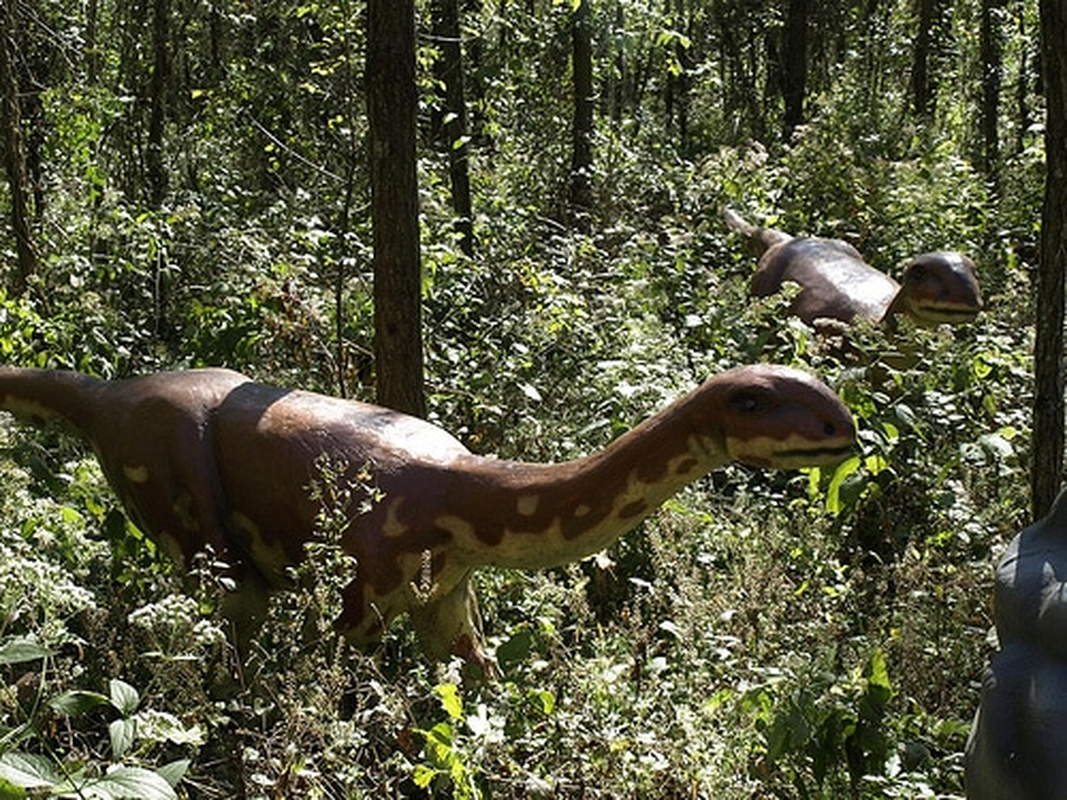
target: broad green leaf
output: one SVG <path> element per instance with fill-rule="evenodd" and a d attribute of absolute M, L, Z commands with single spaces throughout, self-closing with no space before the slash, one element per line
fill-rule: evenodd
<path fill-rule="evenodd" d="M 496 656 L 499 662 L 504 665 L 522 661 L 528 658 L 531 651 L 533 638 L 530 629 L 524 626 L 518 630 L 506 641 L 499 646 L 496 651 Z"/>
<path fill-rule="evenodd" d="M 0 664 L 15 664 L 40 659 L 51 655 L 55 652 L 41 645 L 33 637 L 15 637 L 0 644 Z"/>
<path fill-rule="evenodd" d="M 136 719 L 124 717 L 109 724 L 109 732 L 112 754 L 115 759 L 120 759 L 128 752 L 136 737 L 137 731 Z"/>
<path fill-rule="evenodd" d="M 456 757 L 453 751 L 453 730 L 447 722 L 441 722 L 432 727 L 429 731 L 425 731 L 426 741 L 424 747 L 424 755 L 432 763 L 440 767 L 446 766 Z"/>
<path fill-rule="evenodd" d="M 118 766 L 101 777 L 78 782 L 75 786 L 56 787 L 56 791 L 65 795 L 108 800 L 123 799 L 127 798 L 137 800 L 177 800 L 178 796 L 169 783 L 160 775 L 150 770 L 137 767 Z"/>
<path fill-rule="evenodd" d="M 845 479 L 856 471 L 861 464 L 859 456 L 852 456 L 837 466 L 827 488 L 826 507 L 828 512 L 835 516 L 842 511 L 840 495 L 841 486 Z"/>
<path fill-rule="evenodd" d="M 864 458 L 863 464 L 867 471 L 873 476 L 877 475 L 889 467 L 889 461 L 883 456 L 879 454 L 873 454 Z"/>
<path fill-rule="evenodd" d="M 109 699 L 100 693 L 80 690 L 66 692 L 50 700 L 48 704 L 55 712 L 69 716 L 78 716 L 102 704 L 108 703 Z"/>
<path fill-rule="evenodd" d="M 39 755 L 14 752 L 7 752 L 0 756 L 0 779 L 22 789 L 33 789 L 53 786 L 61 777 L 47 758 Z"/>
<path fill-rule="evenodd" d="M 182 779 L 185 775 L 191 763 L 190 759 L 179 759 L 157 768 L 156 773 L 165 779 L 170 786 L 175 787 Z"/>
<path fill-rule="evenodd" d="M 133 686 L 119 679 L 111 679 L 109 683 L 110 699 L 111 704 L 124 715 L 132 714 L 136 710 L 139 703 L 139 693 Z"/>

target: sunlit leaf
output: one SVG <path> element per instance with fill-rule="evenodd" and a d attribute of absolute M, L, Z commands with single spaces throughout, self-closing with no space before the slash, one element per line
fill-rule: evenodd
<path fill-rule="evenodd" d="M 462 703 L 456 684 L 446 683 L 435 686 L 435 692 L 439 695 L 442 707 L 452 719 L 462 719 L 463 716 Z"/>

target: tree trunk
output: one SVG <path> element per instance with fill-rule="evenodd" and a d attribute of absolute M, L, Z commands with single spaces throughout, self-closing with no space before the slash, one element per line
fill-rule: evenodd
<path fill-rule="evenodd" d="M 1003 0 L 982 0 L 982 9 L 980 31 L 980 54 L 982 65 L 982 81 L 981 126 L 983 146 L 982 169 L 995 194 L 999 189 L 999 166 L 1000 156 L 998 119 L 1000 107 L 1002 52 L 1000 25 L 1000 11 Z"/>
<path fill-rule="evenodd" d="M 417 95 L 415 77 L 415 21 L 414 0 L 367 0 L 368 21 L 366 67 L 374 258 L 375 356 L 377 400 L 381 404 L 416 416 L 425 416 L 421 327 L 421 274 L 419 241 L 416 157 Z"/>
<path fill-rule="evenodd" d="M 1045 515 L 1059 491 L 1063 467 L 1064 441 L 1064 408 L 1063 343 L 1065 273 L 1067 269 L 1067 4 L 1060 0 L 1040 0 L 1043 79 L 1047 103 L 1046 144 L 1047 166 L 1041 237 L 1041 253 L 1037 291 L 1035 356 L 1035 386 L 1033 432 L 1033 460 L 1031 478 L 1032 509 L 1035 520 Z"/>
<path fill-rule="evenodd" d="M 781 68 L 781 84 L 785 108 L 783 124 L 783 135 L 786 142 L 790 139 L 794 130 L 804 122 L 804 108 L 806 93 L 807 71 L 807 32 L 809 12 L 809 0 L 790 0 L 783 34 Z"/>
<path fill-rule="evenodd" d="M 158 209 L 165 199 L 168 187 L 168 176 L 164 161 L 164 139 L 170 68 L 169 41 L 169 26 L 170 7 L 169 0 L 153 0 L 153 35 L 154 61 L 150 84 L 150 105 L 146 162 L 149 203 L 152 208 Z"/>
<path fill-rule="evenodd" d="M 911 86 L 913 107 L 916 114 L 923 117 L 932 117 L 935 109 L 936 85 L 930 63 L 936 31 L 935 22 L 939 16 L 938 0 L 918 0 L 918 26 L 914 48 L 911 78 Z"/>
<path fill-rule="evenodd" d="M 694 65 L 690 49 L 693 45 L 691 38 L 691 21 L 686 9 L 684 0 L 668 0 L 666 11 L 676 30 L 680 30 L 684 26 L 686 30 L 686 41 L 676 37 L 672 44 L 673 54 L 673 64 L 666 81 L 666 129 L 669 133 L 672 127 L 677 131 L 679 147 L 682 153 L 688 153 L 689 145 L 689 115 L 691 103 L 690 93 L 692 80 L 691 78 Z"/>
<path fill-rule="evenodd" d="M 580 229 L 586 227 L 593 204 L 592 193 L 592 174 L 593 170 L 592 149 L 594 111 L 591 20 L 591 0 L 580 0 L 571 15 L 573 88 L 574 92 L 574 109 L 572 129 L 572 157 L 570 183 L 570 196 L 571 216 Z"/>
<path fill-rule="evenodd" d="M 3 123 L 2 143 L 4 162 L 11 198 L 11 221 L 17 249 L 17 269 L 10 288 L 12 294 L 22 294 L 30 277 L 37 272 L 38 262 L 31 229 L 26 168 L 18 84 L 16 74 L 14 41 L 16 29 L 14 2 L 5 2 L 0 13 L 0 106 Z"/>
<path fill-rule="evenodd" d="M 1032 44 L 1027 30 L 1025 8 L 1026 0 L 1017 0 L 1016 13 L 1018 20 L 1018 40 L 1022 43 L 1019 54 L 1018 78 L 1016 84 L 1017 123 L 1016 127 L 1015 150 L 1016 154 L 1022 153 L 1026 146 L 1027 137 L 1030 131 L 1032 121 L 1030 112 L 1029 99 L 1030 82 L 1034 79 L 1031 73 L 1030 58 Z"/>
<path fill-rule="evenodd" d="M 444 120 L 441 126 L 445 144 L 448 149 L 452 206 L 457 218 L 457 227 L 461 234 L 460 245 L 465 255 L 473 255 L 474 247 L 471 192 L 468 165 L 469 150 L 467 138 L 467 112 L 465 99 L 461 34 L 458 0 L 435 0 L 434 7 L 435 33 L 441 56 L 436 63 L 437 76 L 444 89 Z"/>

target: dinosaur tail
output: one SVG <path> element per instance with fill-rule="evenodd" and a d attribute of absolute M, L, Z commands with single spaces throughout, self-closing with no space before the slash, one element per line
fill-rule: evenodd
<path fill-rule="evenodd" d="M 784 232 L 773 229 L 759 227 L 749 222 L 730 209 L 724 209 L 722 214 L 723 220 L 727 227 L 745 237 L 748 241 L 750 248 L 756 256 L 760 256 L 774 245 L 790 240 L 792 237 Z"/>
<path fill-rule="evenodd" d="M 7 411 L 34 424 L 42 424 L 55 421 L 62 423 L 84 435 L 92 430 L 100 406 L 97 397 L 101 388 L 106 385 L 102 380 L 76 372 L 44 369 L 0 367 L 0 410 Z"/>

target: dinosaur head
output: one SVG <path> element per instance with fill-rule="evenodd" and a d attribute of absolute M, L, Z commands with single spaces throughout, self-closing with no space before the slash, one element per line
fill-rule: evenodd
<path fill-rule="evenodd" d="M 714 377 L 720 423 L 726 451 L 732 459 L 756 466 L 789 469 L 838 463 L 850 453 L 855 443 L 855 427 L 851 414 L 841 400 L 821 381 L 799 370 L 779 365 L 750 365 L 730 370 Z"/>
<path fill-rule="evenodd" d="M 970 258 L 955 252 L 930 252 L 916 257 L 906 266 L 901 288 L 884 316 L 888 319 L 897 313 L 906 313 L 920 325 L 931 326 L 943 323 L 960 324 L 973 320 L 983 306 L 974 263 Z"/>

